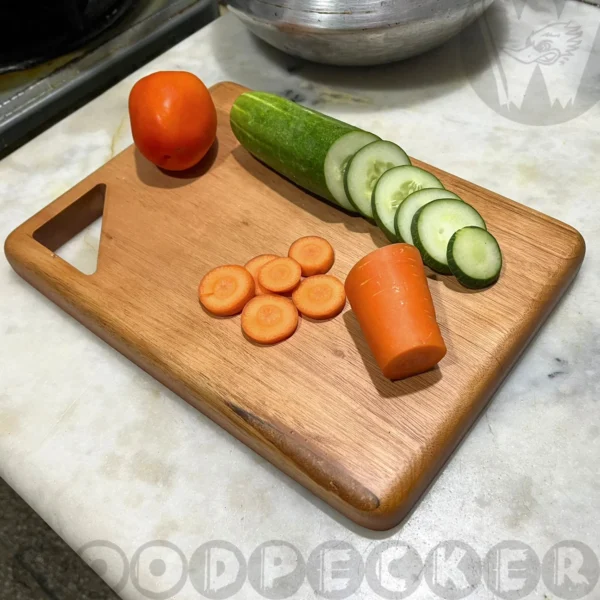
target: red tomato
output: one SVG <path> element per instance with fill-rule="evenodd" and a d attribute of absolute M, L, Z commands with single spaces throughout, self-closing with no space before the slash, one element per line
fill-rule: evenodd
<path fill-rule="evenodd" d="M 151 162 L 164 169 L 176 171 L 188 169 L 200 161 L 206 154 L 216 138 L 217 119 L 215 106 L 208 90 L 201 80 L 192 73 L 181 71 L 165 71 L 152 74 L 141 79 L 133 86 L 129 98 L 129 110 L 133 139 L 140 152 Z"/>

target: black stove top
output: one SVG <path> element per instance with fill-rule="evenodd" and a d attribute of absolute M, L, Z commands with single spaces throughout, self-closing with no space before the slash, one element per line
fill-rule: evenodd
<path fill-rule="evenodd" d="M 10 12 L 0 19 L 4 22 L 3 34 L 0 38 L 0 73 L 12 72 L 27 69 L 72 51 L 87 44 L 120 20 L 134 4 L 134 0 L 54 0 L 48 3 L 22 1 L 10 2 Z"/>
<path fill-rule="evenodd" d="M 34 135 L 156 56 L 218 17 L 218 0 L 43 0 L 0 0 L 0 22 L 4 28 L 0 40 L 0 158 Z M 37 9 L 41 6 L 64 7 L 57 13 L 47 9 Z M 29 16 L 19 21 L 16 15 L 20 12 Z M 10 14 L 5 16 L 6 4 L 11 4 Z"/>

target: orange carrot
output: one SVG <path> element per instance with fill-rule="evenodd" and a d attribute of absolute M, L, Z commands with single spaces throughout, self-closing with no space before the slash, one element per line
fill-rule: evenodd
<path fill-rule="evenodd" d="M 349 301 L 368 344 L 385 377 L 392 379 L 400 379 L 424 372 L 434 367 L 446 355 L 446 347 L 436 320 L 435 311 L 419 251 L 414 246 L 407 244 L 393 244 L 378 249 L 361 259 L 351 270 L 346 279 L 345 288 Z"/>
<path fill-rule="evenodd" d="M 281 341 L 291 336 L 296 330 L 298 323 L 298 312 L 292 301 L 279 295 L 265 295 L 257 296 L 248 302 L 243 311 L 241 321 L 242 329 L 246 336 L 256 342 L 263 344 L 273 344 Z"/>
<path fill-rule="evenodd" d="M 218 316 L 229 316 L 241 312 L 245 305 L 255 294 L 254 280 L 251 274 L 243 267 L 236 265 L 227 265 L 213 269 L 205 275 L 199 285 L 198 292 L 200 302 L 210 312 Z"/>
<path fill-rule="evenodd" d="M 259 284 L 264 288 L 272 292 L 279 293 L 289 292 L 297 286 L 301 278 L 301 266 L 293 259 L 286 257 L 284 258 L 277 258 L 269 262 L 259 269 L 258 276 Z"/>
<path fill-rule="evenodd" d="M 289 249 L 288 256 L 296 260 L 301 266 L 302 272 L 302 276 L 307 277 L 314 275 L 327 273 L 331 268 L 334 262 L 335 258 L 334 250 L 329 242 L 323 238 L 316 236 L 309 236 L 298 239 L 294 242 Z"/>
<path fill-rule="evenodd" d="M 262 287 L 258 281 L 258 272 L 260 268 L 272 260 L 279 257 L 272 254 L 264 254 L 255 257 L 245 264 L 245 268 L 250 272 L 253 277 L 255 281 L 255 294 L 259 295 L 270 293 Z"/>
<path fill-rule="evenodd" d="M 346 300 L 346 296 L 342 282 L 335 277 L 328 275 L 315 275 L 303 280 L 299 287 L 294 292 L 292 297 L 295 305 L 302 314 L 313 319 L 326 319 L 334 317 L 342 311 L 345 305 Z"/>

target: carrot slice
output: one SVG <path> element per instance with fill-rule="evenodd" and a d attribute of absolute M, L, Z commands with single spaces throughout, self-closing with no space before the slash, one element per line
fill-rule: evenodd
<path fill-rule="evenodd" d="M 414 246 L 407 244 L 392 244 L 371 252 L 353 267 L 346 278 L 345 287 L 348 298 L 366 340 L 384 376 L 393 380 L 407 377 L 424 372 L 434 367 L 446 355 L 446 347 L 436 320 L 435 311 L 420 253 Z"/>
<path fill-rule="evenodd" d="M 298 323 L 298 312 L 292 301 L 280 296 L 268 294 L 254 297 L 244 308 L 241 320 L 242 329 L 246 336 L 256 342 L 263 344 L 274 344 L 290 337 L 296 330 Z"/>
<path fill-rule="evenodd" d="M 244 267 L 237 265 L 226 265 L 211 270 L 204 276 L 199 285 L 198 292 L 200 302 L 210 312 L 218 316 L 229 316 L 241 312 L 245 305 L 255 294 L 254 278 Z"/>
<path fill-rule="evenodd" d="M 297 261 L 288 257 L 277 258 L 267 263 L 259 269 L 258 278 L 259 284 L 264 288 L 272 292 L 279 293 L 289 292 L 297 286 L 301 278 L 301 268 Z"/>
<path fill-rule="evenodd" d="M 335 260 L 335 256 L 333 248 L 329 242 L 323 238 L 316 236 L 309 236 L 298 239 L 294 242 L 289 249 L 288 256 L 294 259 L 301 265 L 302 273 L 304 277 L 327 273 L 331 268 Z"/>
<path fill-rule="evenodd" d="M 345 305 L 346 297 L 344 286 L 340 280 L 333 276 L 327 275 L 315 275 L 304 280 L 293 294 L 293 302 L 301 313 L 306 316 L 315 319 L 326 319 L 334 317 L 342 311 Z"/>
<path fill-rule="evenodd" d="M 276 255 L 268 254 L 264 254 L 255 257 L 245 264 L 245 268 L 250 272 L 253 277 L 255 281 L 255 294 L 258 295 L 269 293 L 269 291 L 263 288 L 258 281 L 258 272 L 260 268 L 269 262 L 278 257 Z"/>

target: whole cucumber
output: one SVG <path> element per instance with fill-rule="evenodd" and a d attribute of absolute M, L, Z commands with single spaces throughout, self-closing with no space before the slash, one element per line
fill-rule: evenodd
<path fill-rule="evenodd" d="M 348 124 L 297 104 L 279 96 L 265 92 L 252 91 L 241 94 L 231 108 L 230 119 L 232 130 L 242 146 L 257 158 L 299 186 L 331 202 L 337 203 L 326 185 L 324 166 L 327 154 L 332 145 L 343 135 L 359 129 Z"/>

